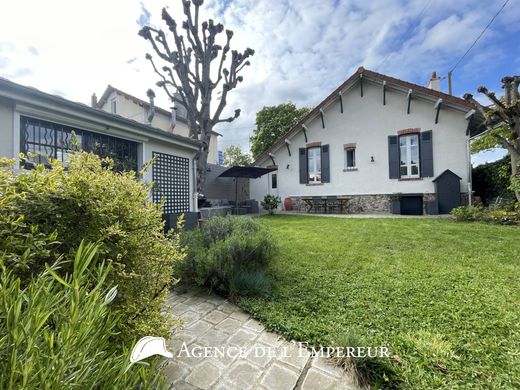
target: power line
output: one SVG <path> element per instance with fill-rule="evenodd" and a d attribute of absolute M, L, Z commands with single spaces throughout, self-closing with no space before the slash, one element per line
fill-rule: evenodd
<path fill-rule="evenodd" d="M 464 54 L 457 62 L 453 68 L 447 73 L 449 73 L 453 72 L 461 62 L 467 55 L 477 43 L 498 16 L 502 11 L 508 3 L 511 0 L 506 0 L 501 7 L 493 17 L 471 45 Z"/>

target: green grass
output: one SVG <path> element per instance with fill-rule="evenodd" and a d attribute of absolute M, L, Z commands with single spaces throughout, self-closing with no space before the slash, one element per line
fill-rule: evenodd
<path fill-rule="evenodd" d="M 263 222 L 270 226 L 280 245 L 280 253 L 269 269 L 275 292 L 267 298 L 250 298 L 240 301 L 242 307 L 264 322 L 267 328 L 281 333 L 289 338 L 309 342 L 314 345 L 329 345 L 352 335 L 361 338 L 367 346 L 389 346 L 391 355 L 398 356 L 389 361 L 402 381 L 400 387 L 417 389 L 440 388 L 520 388 L 520 229 L 513 227 L 458 223 L 443 219 L 348 219 L 293 216 L 263 217 Z"/>

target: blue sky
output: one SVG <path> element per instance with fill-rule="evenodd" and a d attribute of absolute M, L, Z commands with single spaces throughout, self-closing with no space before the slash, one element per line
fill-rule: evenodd
<path fill-rule="evenodd" d="M 251 65 L 244 73 L 244 83 L 229 96 L 228 112 L 240 107 L 243 113 L 238 120 L 219 129 L 224 135 L 220 145 L 238 144 L 247 150 L 256 112 L 264 106 L 290 101 L 298 105 L 316 105 L 360 66 L 425 86 L 433 70 L 443 77 L 451 69 L 501 6 L 504 0 L 477 1 L 473 0 L 375 0 L 371 1 L 317 0 L 205 0 L 202 16 L 215 19 L 234 31 L 233 45 L 239 50 L 251 46 L 256 52 Z M 145 91 L 156 83 L 155 77 L 143 55 L 151 49 L 137 34 L 140 24 L 147 23 L 157 27 L 163 27 L 160 17 L 161 8 L 166 5 L 174 16 L 181 16 L 181 0 L 124 0 L 77 2 L 58 0 L 10 2 L 3 6 L 3 15 L 10 15 L 0 25 L 0 76 L 87 104 L 93 91 L 100 95 L 108 83 L 142 98 L 146 97 Z M 481 40 L 454 72 L 454 94 L 459 96 L 466 92 L 475 93 L 478 85 L 484 85 L 500 94 L 500 79 L 505 75 L 520 74 L 520 0 L 511 0 L 507 6 Z M 478 156 L 476 163 L 499 157 L 500 151 Z M 156 87 L 159 105 L 170 106 L 165 96 Z M 447 85 L 444 79 L 443 87 L 446 92 Z"/>

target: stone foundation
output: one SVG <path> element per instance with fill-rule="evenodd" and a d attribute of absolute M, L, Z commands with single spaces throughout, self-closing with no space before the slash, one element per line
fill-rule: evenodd
<path fill-rule="evenodd" d="M 391 200 L 398 194 L 378 194 L 376 195 L 345 195 L 351 198 L 348 208 L 345 212 L 354 214 L 361 213 L 377 214 L 382 213 L 386 214 L 391 213 Z M 300 212 L 306 212 L 307 207 L 301 197 L 297 196 L 298 197 L 291 197 L 293 207 L 293 211 Z M 435 201 L 436 197 L 436 193 L 423 193 L 423 214 L 427 215 L 427 203 L 431 201 Z M 468 193 L 461 193 L 461 204 L 463 205 L 467 204 L 468 198 Z"/>

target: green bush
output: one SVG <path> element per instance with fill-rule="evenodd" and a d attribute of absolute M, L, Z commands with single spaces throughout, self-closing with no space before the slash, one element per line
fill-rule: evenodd
<path fill-rule="evenodd" d="M 41 165 L 30 171 L 15 172 L 13 167 L 14 161 L 1 160 L 0 177 L 0 249 L 4 254 L 5 265 L 21 278 L 22 285 L 28 283 L 32 275 L 36 275 L 43 269 L 45 263 L 52 263 L 60 256 L 70 260 L 82 239 L 97 243 L 102 257 L 113 263 L 107 279 L 111 285 L 118 285 L 119 294 L 113 306 L 121 315 L 118 327 L 121 337 L 138 337 L 148 334 L 167 335 L 170 327 L 167 316 L 162 316 L 160 310 L 170 282 L 173 263 L 183 257 L 176 234 L 168 237 L 163 234 L 163 223 L 159 206 L 149 202 L 150 185 L 141 183 L 134 172 L 117 173 L 112 168 L 112 161 L 92 154 L 77 152 L 72 156 L 67 168 L 55 160 L 50 170 Z M 71 263 L 62 263 L 59 273 L 64 274 L 71 271 Z"/>
<path fill-rule="evenodd" d="M 261 201 L 261 205 L 270 215 L 274 214 L 274 210 L 276 210 L 280 204 L 282 199 L 278 196 L 269 195 L 265 195 L 264 199 L 265 200 Z"/>
<path fill-rule="evenodd" d="M 505 225 L 516 225 L 520 224 L 520 204 L 517 203 L 516 205 L 500 207 L 493 207 L 485 208 L 481 206 L 463 206 L 453 209 L 451 213 L 456 221 L 477 222 L 475 221 L 490 223 Z"/>
<path fill-rule="evenodd" d="M 69 265 L 61 261 L 41 271 L 24 286 L 13 270 L 6 267 L 4 258 L 0 258 L 0 388 L 51 389 L 65 388 L 104 389 L 158 388 L 160 379 L 156 365 L 140 364 L 130 366 L 128 350 L 114 350 L 111 339 L 116 334 L 119 317 L 109 309 L 115 289 L 107 291 L 106 281 L 110 272 L 110 265 L 96 260 L 97 247 L 90 244 L 85 246 L 81 243 L 73 261 Z M 64 268 L 71 269 L 70 273 L 58 276 Z"/>
<path fill-rule="evenodd" d="M 245 218 L 229 216 L 225 217 L 213 217 L 206 222 L 200 230 L 187 232 L 182 235 L 182 245 L 186 248 L 187 254 L 186 259 L 175 264 L 173 275 L 184 283 L 208 287 L 231 297 L 248 296 L 269 292 L 269 284 L 265 276 L 264 271 L 276 252 L 276 247 L 267 228 L 258 221 L 251 218 Z"/>

